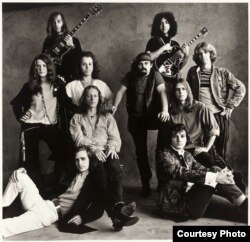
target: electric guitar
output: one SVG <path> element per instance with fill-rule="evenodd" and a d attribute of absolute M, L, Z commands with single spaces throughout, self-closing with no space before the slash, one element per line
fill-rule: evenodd
<path fill-rule="evenodd" d="M 184 44 L 182 47 L 177 46 L 173 46 L 171 50 L 169 51 L 165 51 L 154 60 L 154 65 L 159 72 L 164 76 L 168 77 L 172 77 L 176 75 L 180 69 L 181 64 L 184 60 L 184 54 L 183 50 L 185 46 Z M 204 26 L 199 32 L 191 41 L 187 43 L 187 47 L 191 45 L 200 37 L 207 34 L 208 30 Z"/>
<path fill-rule="evenodd" d="M 55 44 L 49 49 L 46 52 L 47 56 L 48 54 L 55 64 L 60 65 L 62 64 L 62 57 L 72 49 L 72 47 L 71 46 L 67 46 L 66 43 L 63 38 L 66 36 L 64 36 Z M 76 32 L 91 16 L 96 15 L 102 12 L 103 9 L 101 5 L 99 4 L 94 4 L 89 10 L 87 14 L 76 26 L 69 34 L 71 36 L 73 36 Z"/>

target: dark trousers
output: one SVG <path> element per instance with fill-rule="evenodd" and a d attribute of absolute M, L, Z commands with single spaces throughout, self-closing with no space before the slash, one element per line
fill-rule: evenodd
<path fill-rule="evenodd" d="M 24 135 L 25 155 L 25 160 L 20 159 L 20 165 L 24 167 L 29 171 L 33 172 L 40 173 L 39 152 L 39 143 L 42 139 L 46 143 L 52 152 L 49 159 L 55 161 L 55 168 L 54 173 L 56 176 L 60 176 L 62 172 L 66 172 L 69 176 L 74 174 L 75 170 L 74 159 L 74 144 L 70 136 L 65 132 L 59 129 L 58 129 L 56 125 L 30 124 L 26 124 L 22 126 L 22 131 Z M 23 154 L 22 156 L 19 158 L 23 158 Z"/>
<path fill-rule="evenodd" d="M 148 133 L 146 119 L 143 117 L 129 117 L 128 122 L 128 129 L 133 139 L 135 146 L 137 159 L 137 163 L 142 183 L 142 184 L 147 183 L 148 183 L 152 176 L 152 175 L 148 159 L 147 138 L 147 131 Z"/>
<path fill-rule="evenodd" d="M 203 216 L 208 207 L 213 195 L 215 190 L 213 187 L 199 184 L 194 184 L 191 188 L 186 194 L 186 199 L 190 214 L 191 218 L 199 218 Z M 241 190 L 235 185 L 226 185 L 218 184 L 216 187 L 222 197 L 224 197 L 232 203 L 241 195 L 243 194 Z"/>
<path fill-rule="evenodd" d="M 230 119 L 226 119 L 226 117 L 225 116 L 221 116 L 220 113 L 215 113 L 214 116 L 219 126 L 220 130 L 220 134 L 216 139 L 214 145 L 217 153 L 226 161 L 227 149 L 227 145 L 229 138 L 230 123 Z"/>
<path fill-rule="evenodd" d="M 94 169 L 99 189 L 98 190 L 102 193 L 102 197 L 104 197 L 107 199 L 103 202 L 106 210 L 109 216 L 111 216 L 111 210 L 114 204 L 123 201 L 123 193 L 122 176 L 122 172 L 120 167 L 120 163 L 119 159 L 112 159 L 110 155 L 105 162 L 99 161 L 98 159 L 93 157 L 90 159 L 91 163 L 91 169 Z"/>

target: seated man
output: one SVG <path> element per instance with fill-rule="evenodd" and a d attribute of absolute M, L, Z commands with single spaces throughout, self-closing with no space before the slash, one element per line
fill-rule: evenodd
<path fill-rule="evenodd" d="M 3 196 L 3 207 L 8 207 L 20 193 L 22 205 L 26 212 L 17 217 L 4 219 L 2 225 L 3 237 L 7 237 L 33 230 L 49 226 L 59 220 L 59 230 L 69 232 L 72 228 L 72 232 L 81 231 L 81 224 L 95 220 L 101 217 L 105 208 L 113 223 L 114 230 L 121 230 L 123 226 L 133 225 L 138 221 L 138 217 L 129 217 L 135 210 L 135 204 L 120 206 L 119 210 L 112 209 L 112 203 L 110 202 L 109 195 L 105 187 L 106 181 L 99 178 L 106 178 L 100 175 L 100 171 L 97 164 L 94 168 L 90 162 L 86 150 L 81 150 L 76 153 L 75 160 L 76 166 L 78 171 L 76 175 L 67 190 L 55 199 L 51 200 L 45 200 L 41 197 L 37 188 L 33 182 L 26 173 L 25 168 L 20 168 L 13 173 L 7 186 Z"/>
<path fill-rule="evenodd" d="M 222 169 L 218 167 L 210 169 L 206 168 L 196 161 L 190 153 L 184 150 L 184 148 L 189 138 L 187 130 L 184 124 L 177 123 L 172 125 L 171 130 L 168 136 L 168 145 L 158 151 L 159 163 L 161 182 L 159 201 L 159 206 L 162 217 L 171 218 L 178 221 L 192 218 L 196 219 L 202 217 L 209 205 L 216 188 L 220 193 L 224 197 L 230 201 L 238 211 L 238 217 L 247 223 L 248 211 L 248 198 L 243 193 L 235 184 L 232 172 L 226 168 Z M 229 214 L 234 212 L 232 208 L 227 213 Z"/>
<path fill-rule="evenodd" d="M 103 103 L 100 90 L 95 85 L 89 85 L 84 90 L 82 96 L 80 105 L 82 109 L 82 114 L 75 114 L 72 118 L 70 124 L 70 131 L 76 147 L 79 148 L 83 147 L 89 151 L 91 163 L 98 164 L 99 169 L 104 171 L 99 173 L 107 177 L 108 185 L 114 206 L 114 209 L 121 206 L 123 198 L 123 194 L 122 175 L 118 153 L 121 147 L 121 141 L 119 131 L 115 120 L 112 114 L 104 112 L 102 108 Z"/>

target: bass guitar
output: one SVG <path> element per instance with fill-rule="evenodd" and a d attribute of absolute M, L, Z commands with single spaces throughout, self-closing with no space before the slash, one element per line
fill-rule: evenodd
<path fill-rule="evenodd" d="M 179 72 L 181 63 L 184 61 L 184 52 L 183 50 L 185 46 L 184 44 L 182 47 L 177 46 L 173 46 L 171 50 L 169 51 L 165 51 L 154 60 L 154 65 L 159 72 L 164 76 L 169 77 L 173 77 Z M 186 44 L 188 46 L 192 45 L 199 37 L 204 36 L 208 32 L 207 28 L 203 27 L 199 32 L 191 41 Z"/>
<path fill-rule="evenodd" d="M 46 52 L 47 56 L 48 54 L 55 64 L 60 65 L 62 64 L 62 57 L 73 48 L 71 46 L 67 46 L 63 38 L 65 37 L 63 37 L 49 49 Z M 101 5 L 99 4 L 94 4 L 89 10 L 87 14 L 76 26 L 69 34 L 71 36 L 73 36 L 76 32 L 91 16 L 96 15 L 102 12 L 103 9 Z"/>

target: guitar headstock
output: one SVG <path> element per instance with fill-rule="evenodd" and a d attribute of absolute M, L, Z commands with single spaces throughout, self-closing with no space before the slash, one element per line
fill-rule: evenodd
<path fill-rule="evenodd" d="M 201 34 L 205 36 L 208 32 L 208 29 L 205 27 L 204 27 L 198 32 Z"/>
<path fill-rule="evenodd" d="M 94 15 L 96 15 L 102 12 L 103 11 L 103 7 L 99 4 L 96 4 L 92 6 L 89 10 L 89 14 Z"/>

